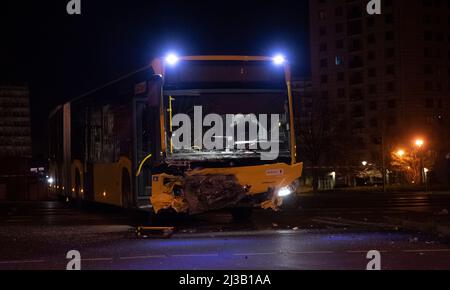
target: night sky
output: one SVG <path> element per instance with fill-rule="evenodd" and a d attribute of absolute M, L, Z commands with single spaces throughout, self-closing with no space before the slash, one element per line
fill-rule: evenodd
<path fill-rule="evenodd" d="M 33 150 L 35 157 L 45 156 L 47 149 L 47 115 L 55 106 L 95 87 L 148 64 L 154 56 L 163 55 L 169 50 L 182 54 L 237 54 L 270 55 L 282 51 L 293 63 L 295 75 L 305 75 L 309 72 L 308 29 L 308 0 L 286 1 L 158 1 L 130 0 L 124 1 L 82 0 L 82 16 L 66 14 L 67 0 L 39 0 L 30 1 L 8 0 L 1 3 L 2 38 L 0 48 L 0 81 L 26 82 L 31 91 Z"/>

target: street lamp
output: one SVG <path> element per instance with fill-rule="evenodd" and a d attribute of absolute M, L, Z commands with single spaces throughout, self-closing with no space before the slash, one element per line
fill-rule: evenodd
<path fill-rule="evenodd" d="M 415 144 L 418 148 L 422 148 L 424 144 L 425 143 L 423 139 L 417 139 L 416 141 L 415 139 Z"/>
<path fill-rule="evenodd" d="M 420 139 L 416 139 L 414 143 L 416 144 L 414 145 L 418 148 L 418 152 L 420 160 L 420 184 L 423 184 L 424 178 L 424 169 L 423 160 L 423 156 L 422 152 L 420 152 L 425 143 L 425 141 L 424 140 L 419 138 Z"/>
<path fill-rule="evenodd" d="M 368 162 L 366 161 L 362 161 L 362 165 L 364 166 L 367 166 L 368 164 Z"/>
<path fill-rule="evenodd" d="M 403 157 L 405 155 L 405 151 L 401 149 L 399 149 L 396 153 L 397 156 L 399 157 Z"/>
<path fill-rule="evenodd" d="M 423 170 L 425 181 L 425 191 L 428 192 L 428 176 L 429 170 L 428 168 L 424 168 Z"/>

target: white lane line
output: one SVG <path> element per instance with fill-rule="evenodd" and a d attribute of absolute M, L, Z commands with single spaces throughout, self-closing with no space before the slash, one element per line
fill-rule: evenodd
<path fill-rule="evenodd" d="M 214 254 L 179 254 L 171 255 L 174 257 L 216 257 L 220 255 L 216 253 Z"/>
<path fill-rule="evenodd" d="M 333 251 L 292 251 L 287 253 L 291 254 L 332 254 L 335 252 Z"/>
<path fill-rule="evenodd" d="M 16 260 L 12 261 L 0 261 L 0 264 L 17 264 L 34 263 L 42 263 L 46 261 L 44 260 Z"/>
<path fill-rule="evenodd" d="M 350 253 L 356 253 L 360 254 L 363 253 L 365 254 L 369 252 L 371 250 L 350 250 L 345 252 Z M 383 250 L 377 252 L 383 253 L 387 253 L 389 251 Z"/>
<path fill-rule="evenodd" d="M 450 249 L 420 249 L 418 250 L 403 250 L 403 252 L 415 253 L 426 252 L 450 252 Z"/>
<path fill-rule="evenodd" d="M 275 255 L 280 253 L 272 252 L 268 252 L 266 253 L 236 253 L 232 255 L 237 256 L 250 256 L 267 255 Z"/>
<path fill-rule="evenodd" d="M 120 260 L 124 260 L 139 259 L 143 259 L 160 258 L 165 258 L 168 256 L 164 255 L 145 255 L 141 256 L 133 256 L 123 257 L 119 257 Z"/>
<path fill-rule="evenodd" d="M 82 258 L 81 261 L 111 261 L 114 259 L 112 258 Z"/>

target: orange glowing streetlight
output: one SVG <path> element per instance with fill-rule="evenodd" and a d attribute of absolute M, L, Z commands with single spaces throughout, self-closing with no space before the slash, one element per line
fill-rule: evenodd
<path fill-rule="evenodd" d="M 423 184 L 424 179 L 424 175 L 423 168 L 424 168 L 423 161 L 423 154 L 422 150 L 421 150 L 425 143 L 425 141 L 424 140 L 419 138 L 415 140 L 415 144 L 418 149 L 418 153 L 420 160 L 420 184 Z"/>
<path fill-rule="evenodd" d="M 416 139 L 415 141 L 415 145 L 419 148 L 423 147 L 423 146 L 425 143 L 426 142 L 422 139 Z"/>
<path fill-rule="evenodd" d="M 396 153 L 396 154 L 398 157 L 402 157 L 406 154 L 404 150 L 403 149 L 399 149 Z"/>

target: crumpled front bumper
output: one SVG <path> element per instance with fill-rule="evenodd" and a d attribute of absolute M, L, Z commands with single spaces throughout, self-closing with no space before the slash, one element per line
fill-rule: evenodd
<path fill-rule="evenodd" d="M 283 198 L 278 196 L 276 192 L 280 188 L 292 185 L 301 175 L 302 169 L 302 163 L 292 165 L 282 164 L 274 164 L 243 167 L 223 168 L 209 168 L 187 172 L 185 176 L 176 176 L 163 173 L 152 177 L 152 191 L 151 202 L 156 214 L 161 210 L 171 208 L 180 213 L 196 214 L 212 210 L 236 206 L 246 200 L 250 200 L 252 204 L 265 209 L 269 209 L 278 210 L 279 206 L 283 203 Z M 264 200 L 258 201 L 262 193 L 266 193 Z"/>

